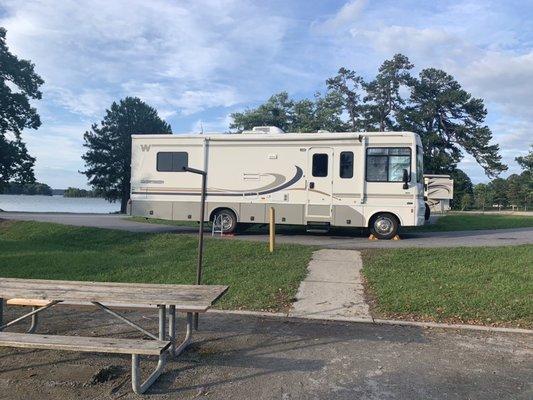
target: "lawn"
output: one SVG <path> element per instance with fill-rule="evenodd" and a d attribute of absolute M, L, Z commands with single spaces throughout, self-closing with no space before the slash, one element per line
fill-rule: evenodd
<path fill-rule="evenodd" d="M 363 273 L 367 283 L 368 296 L 373 300 L 373 313 L 382 317 L 495 325 L 508 325 L 533 328 L 533 245 L 517 246 L 478 248 L 367 250 L 363 252 L 364 267 Z"/>
<path fill-rule="evenodd" d="M 74 227 L 48 223 L 0 221 L 0 276 L 7 277 L 46 279 L 189 284 L 194 283 L 196 274 L 197 238 L 193 235 L 135 233 L 84 227 Z M 278 311 L 285 310 L 289 307 L 301 280 L 305 277 L 307 265 L 315 248 L 296 245 L 279 245 L 274 253 L 268 253 L 267 244 L 206 238 L 205 245 L 203 284 L 227 284 L 231 288 L 218 304 L 218 308 Z"/>
<path fill-rule="evenodd" d="M 134 216 L 129 217 L 125 217 L 125 219 L 143 223 L 159 224 L 163 225 L 178 226 L 197 227 L 198 229 L 199 223 L 196 221 L 183 221 L 169 220 L 154 218 L 150 218 Z M 205 227 L 210 227 L 210 223 L 205 223 Z"/>
<path fill-rule="evenodd" d="M 425 225 L 421 227 L 407 228 L 406 231 L 451 231 L 503 229 L 533 227 L 533 216 L 507 215 L 496 214 L 492 215 L 488 214 L 450 214 L 438 218 L 435 224 Z"/>

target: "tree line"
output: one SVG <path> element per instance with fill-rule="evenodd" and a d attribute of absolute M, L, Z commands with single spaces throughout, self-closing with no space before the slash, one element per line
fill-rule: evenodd
<path fill-rule="evenodd" d="M 291 132 L 344 131 L 413 131 L 420 135 L 424 147 L 425 173 L 450 174 L 456 182 L 456 206 L 473 206 L 481 201 L 480 188 L 475 192 L 471 180 L 457 166 L 466 153 L 472 156 L 484 170 L 487 176 L 495 179 L 486 187 L 499 188 L 508 185 L 505 200 L 500 189 L 492 189 L 493 197 L 505 204 L 521 204 L 519 200 L 531 183 L 523 173 L 503 180 L 496 177 L 508 168 L 502 163 L 498 144 L 491 144 L 492 132 L 485 123 L 487 112 L 482 99 L 473 97 L 447 72 L 433 68 L 425 68 L 415 77 L 412 72 L 414 66 L 405 55 L 398 54 L 382 63 L 373 79 L 365 80 L 352 69 L 340 68 L 335 76 L 325 79 L 325 92 L 318 92 L 310 99 L 293 99 L 285 92 L 274 94 L 264 103 L 255 108 L 232 114 L 231 131 L 238 132 L 260 125 L 272 125 Z M 112 104 L 99 123 L 94 123 L 84 134 L 85 153 L 82 157 L 87 168 L 83 171 L 95 193 L 109 200 L 121 202 L 121 211 L 125 213 L 130 190 L 131 134 L 172 134 L 171 126 L 158 116 L 157 110 L 135 97 L 127 97 Z M 20 59 L 10 53 L 5 41 L 7 31 L 0 27 L 0 151 L 0 193 L 9 183 L 30 184 L 35 182 L 33 167 L 36 159 L 29 155 L 21 137 L 22 129 L 37 129 L 41 123 L 39 116 L 29 101 L 41 99 L 42 95 L 39 89 L 43 82 L 30 61 Z M 81 192 L 71 190 L 69 195 L 78 196 Z M 486 194 L 484 204 L 492 202 Z"/>
<path fill-rule="evenodd" d="M 93 190 L 89 190 L 71 187 L 68 187 L 63 193 L 63 197 L 76 198 L 92 198 L 101 197 L 99 193 L 97 191 Z"/>
<path fill-rule="evenodd" d="M 48 185 L 43 183 L 36 182 L 28 183 L 12 182 L 3 186 L 3 194 L 18 195 L 41 195 L 52 196 L 53 194 L 52 188 Z"/>
<path fill-rule="evenodd" d="M 274 94 L 264 103 L 255 108 L 232 114 L 233 122 L 230 127 L 239 132 L 260 125 L 273 125 L 290 132 L 316 132 L 321 129 L 331 131 L 411 131 L 419 134 L 422 140 L 425 158 L 425 173 L 438 174 L 453 174 L 465 152 L 472 156 L 484 170 L 488 177 L 495 177 L 508 168 L 501 161 L 498 144 L 491 144 L 492 132 L 485 123 L 487 112 L 482 99 L 473 97 L 450 75 L 444 71 L 433 68 L 424 69 L 415 77 L 410 71 L 415 67 L 405 55 L 397 54 L 391 59 L 383 62 L 373 79 L 367 81 L 353 70 L 342 67 L 336 75 L 326 80 L 326 89 L 324 93 L 317 92 L 312 99 L 294 100 L 285 92 Z"/>

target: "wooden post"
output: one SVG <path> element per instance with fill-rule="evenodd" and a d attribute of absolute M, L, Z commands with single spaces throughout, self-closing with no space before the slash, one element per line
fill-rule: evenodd
<path fill-rule="evenodd" d="M 269 244 L 270 252 L 274 252 L 275 244 L 275 209 L 272 207 L 270 207 L 269 220 Z"/>

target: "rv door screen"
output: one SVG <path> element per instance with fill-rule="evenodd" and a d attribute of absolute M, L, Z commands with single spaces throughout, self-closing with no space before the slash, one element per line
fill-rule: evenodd
<path fill-rule="evenodd" d="M 307 171 L 306 175 L 307 181 L 307 186 L 306 190 L 307 194 L 306 217 L 312 220 L 321 221 L 321 218 L 330 218 L 332 214 L 332 185 L 334 171 L 333 164 L 333 148 L 317 147 L 308 149 Z"/>

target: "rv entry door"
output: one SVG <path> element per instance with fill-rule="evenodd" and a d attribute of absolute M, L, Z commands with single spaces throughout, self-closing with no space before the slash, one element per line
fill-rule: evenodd
<path fill-rule="evenodd" d="M 332 199 L 333 177 L 333 149 L 326 147 L 313 147 L 308 150 L 307 171 L 306 175 L 307 181 L 306 193 L 307 197 L 306 210 L 306 218 L 309 220 L 317 219 L 319 221 L 328 221 L 332 216 Z"/>

